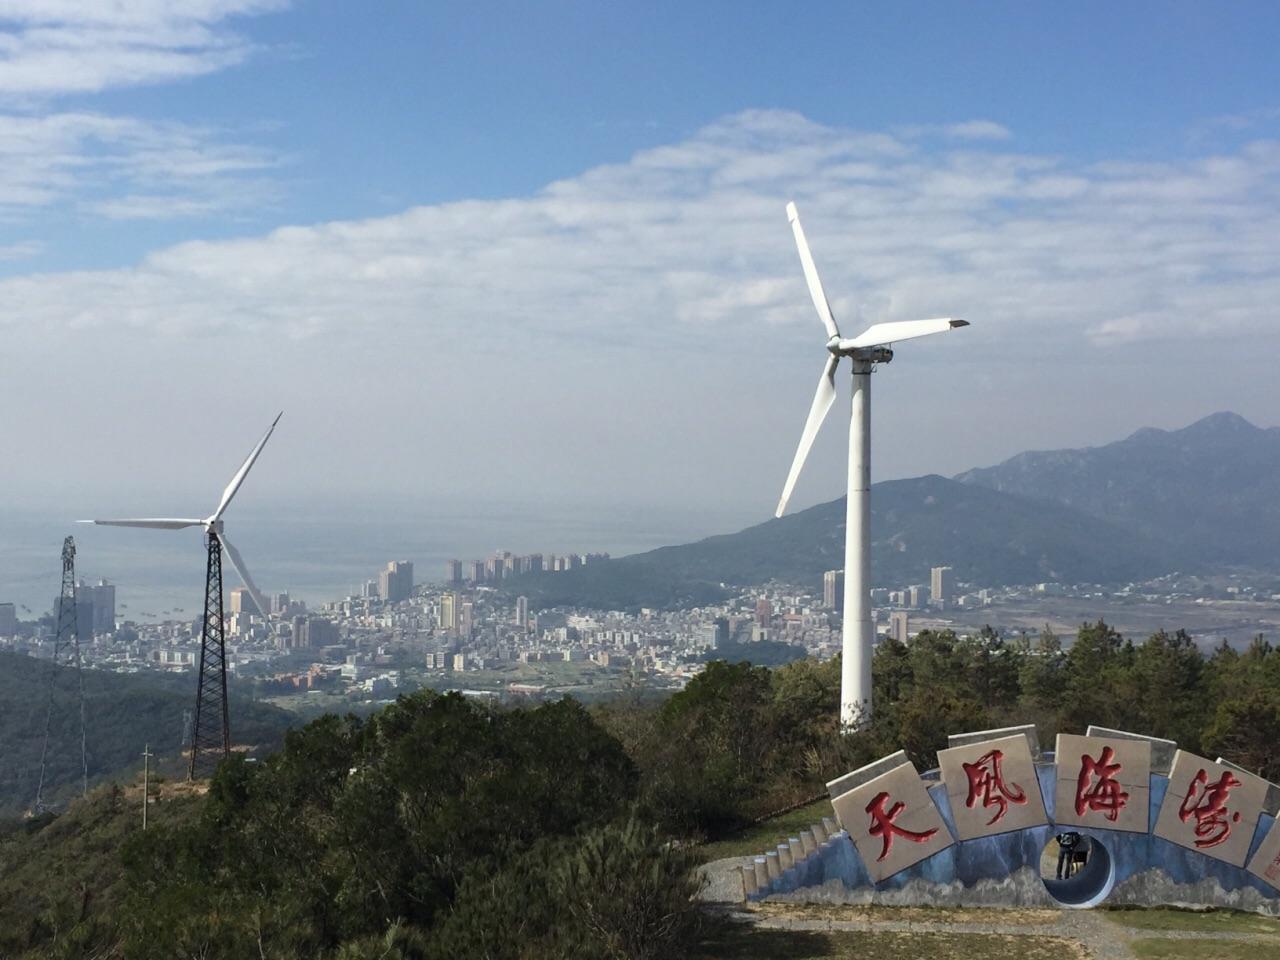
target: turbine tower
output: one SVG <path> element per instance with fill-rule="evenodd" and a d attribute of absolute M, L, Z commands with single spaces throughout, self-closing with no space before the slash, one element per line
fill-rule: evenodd
<path fill-rule="evenodd" d="M 269 608 L 249 573 L 241 556 L 226 535 L 222 517 L 274 430 L 281 416 L 281 411 L 226 487 L 214 513 L 203 519 L 183 519 L 160 518 L 95 520 L 82 522 L 103 525 L 163 529 L 180 529 L 201 525 L 206 532 L 207 548 L 206 583 L 198 684 L 191 738 L 189 777 L 194 780 L 198 770 L 212 765 L 230 753 L 230 736 L 226 686 L 224 615 L 221 560 L 224 548 L 241 580 L 250 593 L 264 619 L 268 618 Z"/>
<path fill-rule="evenodd" d="M 782 517 L 815 436 L 836 398 L 835 373 L 842 357 L 851 358 L 853 389 L 849 439 L 848 485 L 845 537 L 845 583 L 843 607 L 840 724 L 848 732 L 870 719 L 872 708 L 871 664 L 874 635 L 870 600 L 870 376 L 875 366 L 893 360 L 892 343 L 967 326 L 967 321 L 948 318 L 877 323 L 852 339 L 842 337 L 826 297 L 793 202 L 786 206 L 812 301 L 826 329 L 828 355 L 775 516 Z"/>

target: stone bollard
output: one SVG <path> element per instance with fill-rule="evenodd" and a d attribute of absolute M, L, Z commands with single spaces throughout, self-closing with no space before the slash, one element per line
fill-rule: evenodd
<path fill-rule="evenodd" d="M 776 850 L 767 852 L 765 856 L 766 860 L 766 871 L 770 883 L 775 880 L 779 879 L 782 875 L 782 869 L 778 852 Z"/>
<path fill-rule="evenodd" d="M 785 843 L 779 843 L 776 849 L 780 867 L 783 872 L 794 867 L 794 861 L 789 844 Z"/>
<path fill-rule="evenodd" d="M 799 832 L 799 838 L 806 857 L 810 856 L 817 851 L 818 845 L 811 829 L 805 828 Z"/>
<path fill-rule="evenodd" d="M 823 826 L 828 835 L 828 838 L 832 837 L 840 832 L 840 828 L 834 819 L 827 817 L 823 817 L 822 820 Z"/>
<path fill-rule="evenodd" d="M 758 856 L 754 858 L 754 875 L 757 891 L 767 891 L 770 883 L 770 876 L 768 871 L 767 860 L 766 856 Z"/>
<path fill-rule="evenodd" d="M 818 846 L 825 844 L 829 838 L 827 832 L 820 822 L 812 825 L 810 829 L 812 837 Z"/>
<path fill-rule="evenodd" d="M 757 892 L 756 876 L 754 866 L 744 866 L 738 868 L 741 877 L 743 889 L 743 900 L 748 899 Z"/>

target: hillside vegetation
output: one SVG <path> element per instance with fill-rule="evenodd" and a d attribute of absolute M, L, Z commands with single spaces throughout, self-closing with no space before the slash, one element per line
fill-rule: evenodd
<path fill-rule="evenodd" d="M 1136 646 L 1099 622 L 1083 626 L 1068 652 L 1047 633 L 1037 647 L 1003 644 L 993 633 L 964 640 L 947 633 L 923 633 L 910 647 L 884 643 L 875 655 L 876 719 L 851 737 L 836 733 L 839 662 L 800 661 L 775 669 L 717 662 L 662 703 L 611 701 L 589 710 L 569 699 L 525 709 L 497 709 L 453 694 L 415 693 L 367 719 L 324 717 L 286 735 L 283 749 L 259 763 L 236 757 L 221 766 L 206 795 L 172 801 L 144 835 L 138 828 L 136 794 L 106 788 L 59 818 L 12 824 L 0 845 L 0 956 L 95 957 L 446 958 L 654 958 L 696 955 L 715 926 L 690 901 L 698 842 L 737 835 L 753 821 L 819 793 L 825 780 L 902 747 L 922 770 L 933 766 L 948 734 L 1034 720 L 1044 738 L 1097 723 L 1173 738 L 1189 750 L 1223 755 L 1272 780 L 1280 775 L 1280 654 L 1259 640 L 1242 655 L 1224 647 L 1205 657 L 1183 633 L 1154 635 Z"/>
<path fill-rule="evenodd" d="M 145 744 L 171 764 L 179 763 L 184 711 L 191 706 L 195 680 L 188 676 L 133 675 L 85 669 L 84 676 L 89 783 L 141 765 L 141 753 Z M 0 653 L 0 815 L 29 809 L 36 792 L 49 691 L 50 663 L 18 654 Z M 59 805 L 79 793 L 82 778 L 79 711 L 75 670 L 58 666 L 54 686 L 55 697 L 45 784 L 45 798 Z M 294 721 L 290 713 L 236 696 L 232 686 L 233 741 L 239 745 L 278 747 L 285 729 Z"/>

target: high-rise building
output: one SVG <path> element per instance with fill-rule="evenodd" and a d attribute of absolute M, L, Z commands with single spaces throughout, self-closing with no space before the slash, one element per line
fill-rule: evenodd
<path fill-rule="evenodd" d="M 495 582 L 501 579 L 502 573 L 502 562 L 501 558 L 495 555 L 486 559 L 485 564 L 485 580 L 488 582 Z"/>
<path fill-rule="evenodd" d="M 379 575 L 379 594 L 386 603 L 394 603 L 409 599 L 412 593 L 413 585 L 413 566 L 411 562 L 405 561 L 393 561 L 388 563 L 386 569 Z"/>
<path fill-rule="evenodd" d="M 15 604 L 10 602 L 0 603 L 0 637 L 8 637 L 15 636 L 17 632 L 17 621 Z"/>
<path fill-rule="evenodd" d="M 463 578 L 463 563 L 459 560 L 455 559 L 448 562 L 447 583 L 453 586 L 461 585 Z"/>
<path fill-rule="evenodd" d="M 461 604 L 458 620 L 458 632 L 460 636 L 466 639 L 470 639 L 474 630 L 474 605 L 471 601 L 466 601 Z"/>
<path fill-rule="evenodd" d="M 954 600 L 955 590 L 955 582 L 953 570 L 949 565 L 931 568 L 931 600 L 934 605 L 944 606 Z"/>
<path fill-rule="evenodd" d="M 899 610 L 890 612 L 888 636 L 892 639 L 905 644 L 909 638 L 909 613 Z"/>
<path fill-rule="evenodd" d="M 260 615 L 258 607 L 249 590 L 245 586 L 231 589 L 229 596 L 229 611 L 230 615 L 243 614 Z"/>
<path fill-rule="evenodd" d="M 471 570 L 470 580 L 475 583 L 482 583 L 485 579 L 485 562 L 481 560 L 472 561 L 470 566 Z"/>
<path fill-rule="evenodd" d="M 269 597 L 268 601 L 271 607 L 271 613 L 278 615 L 283 615 L 288 613 L 290 608 L 290 598 L 287 592 L 273 594 Z"/>
<path fill-rule="evenodd" d="M 529 624 L 529 618 L 528 609 L 529 601 L 527 596 L 519 596 L 516 600 L 516 606 L 515 621 L 516 625 L 523 629 L 527 629 Z"/>
<path fill-rule="evenodd" d="M 512 577 L 518 572 L 517 565 L 517 558 L 509 552 L 505 552 L 501 555 L 502 567 L 502 575 L 504 579 Z"/>
<path fill-rule="evenodd" d="M 771 602 L 766 598 L 761 598 L 757 600 L 755 608 L 755 620 L 756 624 L 762 627 L 769 627 L 773 614 L 773 608 Z"/>
<path fill-rule="evenodd" d="M 115 630 L 115 586 L 104 580 L 95 585 L 88 584 L 81 580 L 76 585 L 78 620 L 81 639 L 88 640 L 95 634 L 109 634 Z M 56 612 L 57 606 L 56 602 L 53 608 Z"/>
<path fill-rule="evenodd" d="M 536 553 L 528 556 L 528 572 L 535 573 L 540 573 L 544 568 L 542 554 Z"/>
<path fill-rule="evenodd" d="M 823 590 L 823 606 L 829 609 L 840 609 L 843 603 L 844 575 L 844 570 L 831 570 L 824 573 Z"/>
<path fill-rule="evenodd" d="M 439 628 L 447 632 L 457 632 L 457 616 L 458 596 L 453 593 L 444 593 L 440 601 Z"/>
<path fill-rule="evenodd" d="M 928 588 L 923 585 L 912 585 L 906 591 L 907 597 L 906 606 L 912 609 L 922 609 L 927 606 L 927 596 Z"/>

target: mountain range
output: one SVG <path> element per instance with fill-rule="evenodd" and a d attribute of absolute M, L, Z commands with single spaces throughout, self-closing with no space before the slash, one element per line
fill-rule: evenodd
<path fill-rule="evenodd" d="M 1113 583 L 1148 579 L 1175 571 L 1208 572 L 1230 566 L 1280 571 L 1280 428 L 1260 429 L 1234 413 L 1218 413 L 1176 431 L 1143 428 L 1127 438 L 1101 447 L 1023 453 L 995 466 L 971 470 L 950 479 L 935 475 L 876 483 L 872 495 L 872 565 L 874 585 L 892 587 L 927 582 L 930 566 L 951 565 L 959 580 L 991 587 L 1047 581 Z M 572 571 L 526 575 L 510 585 L 539 604 L 633 608 L 639 606 L 684 606 L 715 601 L 730 588 L 772 580 L 816 586 L 823 572 L 843 565 L 844 497 L 734 533 L 585 566 Z"/>

